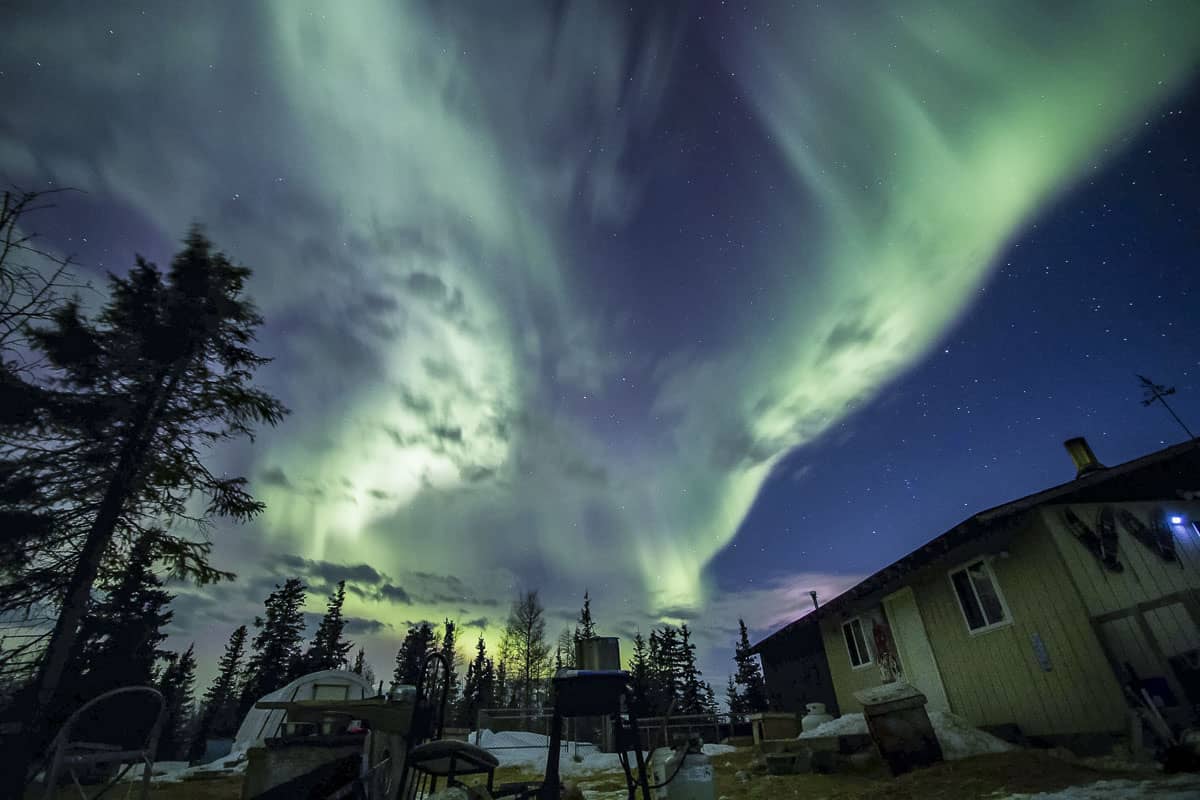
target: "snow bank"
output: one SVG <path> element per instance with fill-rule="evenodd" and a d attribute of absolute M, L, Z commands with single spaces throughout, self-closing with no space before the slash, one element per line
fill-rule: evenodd
<path fill-rule="evenodd" d="M 1001 739 L 972 726 L 964 719 L 948 712 L 930 711 L 929 715 L 945 757 L 951 760 L 960 759 L 982 754 L 1015 751 L 1017 747 Z"/>
<path fill-rule="evenodd" d="M 837 736 L 864 735 L 868 733 L 864 715 L 860 713 L 843 715 L 806 732 L 801 733 L 797 738 L 816 738 Z"/>
<path fill-rule="evenodd" d="M 996 753 L 1016 750 L 1014 746 L 971 725 L 957 715 L 940 711 L 929 711 L 929 717 L 946 759 L 954 760 L 987 753 Z M 837 736 L 864 735 L 869 732 L 863 713 L 843 715 L 812 730 L 800 734 L 800 739 Z"/>
<path fill-rule="evenodd" d="M 152 769 L 151 782 L 165 784 L 182 782 L 201 774 L 210 777 L 217 774 L 232 776 L 244 774 L 248 763 L 243 753 L 227 755 L 208 764 L 192 766 L 183 761 L 170 761 L 154 762 Z M 122 782 L 136 782 L 142 780 L 143 770 L 140 765 L 135 765 L 121 778 Z"/>
<path fill-rule="evenodd" d="M 1108 780 L 1086 785 L 1070 787 L 1059 791 L 1033 794 L 1012 794 L 999 800 L 1151 800 L 1193 800 L 1200 795 L 1200 775 L 1180 775 L 1171 778 L 1140 781 L 1124 780 Z"/>

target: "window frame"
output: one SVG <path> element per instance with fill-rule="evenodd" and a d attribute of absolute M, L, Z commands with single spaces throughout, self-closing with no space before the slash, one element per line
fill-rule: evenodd
<path fill-rule="evenodd" d="M 969 636 L 979 635 L 1010 626 L 1014 623 L 1013 615 L 1003 592 L 992 564 L 993 556 L 983 555 L 964 562 L 947 571 L 947 578 Z M 954 580 L 955 574 L 966 571 L 977 563 L 982 564 L 985 572 L 990 581 L 1003 613 L 1002 620 L 972 629 L 970 625 L 970 621 Z M 978 591 L 968 574 L 968 583 L 983 616 L 986 622 L 986 616 Z"/>
<path fill-rule="evenodd" d="M 853 671 L 868 669 L 876 664 L 876 659 L 871 640 L 863 623 L 864 617 L 859 614 L 844 621 L 841 625 L 841 630 L 843 638 L 843 643 L 846 647 L 848 660 Z M 852 624 L 858 622 L 859 630 L 866 652 L 866 660 L 859 664 L 855 665 L 853 655 L 850 650 L 849 643 L 854 638 L 846 639 L 846 628 L 850 628 L 853 633 Z M 856 643 L 855 650 L 859 649 Z"/>

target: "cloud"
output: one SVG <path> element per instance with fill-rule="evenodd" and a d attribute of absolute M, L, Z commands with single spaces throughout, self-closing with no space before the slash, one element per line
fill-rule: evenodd
<path fill-rule="evenodd" d="M 346 617 L 344 630 L 346 634 L 350 636 L 361 635 L 378 635 L 392 630 L 393 626 L 389 623 L 384 622 L 379 620 L 354 617 Z"/>
<path fill-rule="evenodd" d="M 422 272 L 414 272 L 407 275 L 404 280 L 405 287 L 415 295 L 429 301 L 444 301 L 448 293 L 445 283 L 437 276 Z"/>
<path fill-rule="evenodd" d="M 408 604 L 412 603 L 411 597 L 406 590 L 399 586 L 389 583 L 385 583 L 378 588 L 378 595 L 383 599 L 393 603 Z"/>
<path fill-rule="evenodd" d="M 288 489 L 294 488 L 282 468 L 276 466 L 265 469 L 260 475 L 260 482 L 266 486 L 273 486 Z"/>
<path fill-rule="evenodd" d="M 331 586 L 343 581 L 369 585 L 379 584 L 384 580 L 384 576 L 374 568 L 366 564 L 341 564 L 320 560 L 308 559 L 292 554 L 284 553 L 277 556 L 278 563 L 308 582 Z"/>

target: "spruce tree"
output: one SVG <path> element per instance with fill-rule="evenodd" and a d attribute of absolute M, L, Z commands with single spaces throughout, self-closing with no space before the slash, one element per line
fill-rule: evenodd
<path fill-rule="evenodd" d="M 735 716 L 735 722 L 744 711 L 742 699 L 738 691 L 734 681 L 733 675 L 728 676 L 726 691 L 726 699 L 730 713 Z"/>
<path fill-rule="evenodd" d="M 579 640 L 585 640 L 595 638 L 595 627 L 590 608 L 590 600 L 589 593 L 585 590 L 584 602 L 579 615 L 576 637 Z"/>
<path fill-rule="evenodd" d="M 240 721 L 238 714 L 239 680 L 248 629 L 243 625 L 234 631 L 218 664 L 218 674 L 204 695 L 202 703 L 202 710 L 188 757 L 193 760 L 200 758 L 203 754 L 209 738 L 228 738 L 234 736 Z"/>
<path fill-rule="evenodd" d="M 669 625 L 664 625 L 659 631 L 652 631 L 650 640 L 651 668 L 654 685 L 654 698 L 655 714 L 665 714 L 670 708 L 674 714 L 683 713 L 683 685 L 681 645 L 679 630 Z"/>
<path fill-rule="evenodd" d="M 342 638 L 345 625 L 342 610 L 345 598 L 345 581 L 340 581 L 328 600 L 326 613 L 319 624 L 312 643 L 302 659 L 304 673 L 325 670 L 345 668 L 347 662 L 347 655 L 354 645 Z"/>
<path fill-rule="evenodd" d="M 695 645 L 690 642 L 690 628 L 685 624 L 679 628 L 679 651 L 680 679 L 682 695 L 680 705 L 681 714 L 700 714 L 712 711 L 712 687 L 702 680 L 701 673 L 697 666 Z"/>
<path fill-rule="evenodd" d="M 36 407 L 28 415 L 28 439 L 41 445 L 21 459 L 19 478 L 54 488 L 70 557 L 63 564 L 50 601 L 62 603 L 37 675 L 34 701 L 24 710 L 21 743 L 3 762 L 0 791 L 14 790 L 25 778 L 32 751 L 41 742 L 46 710 L 52 706 L 76 649 L 76 635 L 99 576 L 120 570 L 127 551 L 117 533 L 130 536 L 145 532 L 144 521 L 177 518 L 225 516 L 242 521 L 257 515 L 264 507 L 246 491 L 244 478 L 211 472 L 204 462 L 204 448 L 220 440 L 249 436 L 259 424 L 276 424 L 287 412 L 280 402 L 250 384 L 255 369 L 268 361 L 249 349 L 262 318 L 243 292 L 250 272 L 216 253 L 199 230 L 193 230 L 165 276 L 152 264 L 140 258 L 127 278 L 109 276 L 109 300 L 93 321 L 83 316 L 79 302 L 64 303 L 49 326 L 33 330 L 30 345 L 43 368 L 27 379 L 6 372 L 5 381 L 40 381 Z M 230 576 L 209 564 L 211 543 L 164 533 L 156 537 L 156 557 L 167 560 L 178 575 L 209 582 Z"/>
<path fill-rule="evenodd" d="M 486 644 L 481 634 L 477 641 L 475 657 L 468 665 L 462 696 L 459 717 L 461 723 L 469 727 L 475 726 L 479 709 L 490 707 L 492 701 L 491 696 L 492 687 L 491 682 L 495 680 L 490 676 L 491 668 L 490 661 L 487 657 Z"/>
<path fill-rule="evenodd" d="M 356 655 L 354 665 L 351 670 L 363 677 L 366 682 L 372 686 L 375 686 L 375 675 L 371 666 L 365 660 L 365 651 L 361 646 Z"/>
<path fill-rule="evenodd" d="M 734 679 L 738 687 L 738 694 L 740 705 L 737 711 L 747 713 L 765 712 L 768 708 L 768 701 L 765 683 L 758 660 L 751 652 L 747 629 L 743 620 L 739 619 L 739 640 L 735 649 L 736 675 Z"/>
<path fill-rule="evenodd" d="M 444 620 L 441 650 L 446 657 L 449 665 L 449 674 L 444 677 L 448 680 L 447 697 L 447 708 L 453 708 L 457 707 L 459 692 L 458 677 L 458 654 L 456 648 L 456 623 L 448 618 Z"/>
<path fill-rule="evenodd" d="M 174 760 L 183 754 L 189 742 L 188 732 L 193 720 L 194 706 L 193 695 L 196 663 L 193 644 L 181 654 L 171 653 L 167 659 L 167 663 L 160 675 L 157 688 L 163 695 L 166 713 L 160 734 L 156 758 L 160 760 Z"/>
<path fill-rule="evenodd" d="M 265 601 L 265 618 L 256 618 L 254 623 L 258 631 L 252 643 L 252 654 L 248 663 L 239 706 L 239 716 L 243 716 L 261 697 L 284 686 L 294 678 L 299 664 L 304 626 L 303 607 L 306 595 L 306 585 L 298 578 L 288 578 L 282 586 L 278 585 Z"/>
<path fill-rule="evenodd" d="M 426 621 L 410 627 L 398 651 L 393 679 L 397 684 L 417 685 L 421 677 L 426 655 L 434 644 L 435 636 L 433 629 Z"/>
<path fill-rule="evenodd" d="M 154 571 L 155 533 L 149 532 L 138 538 L 131 551 L 129 563 L 119 580 L 99 602 L 94 603 L 79 633 L 80 654 L 74 662 L 64 699 L 72 707 L 110 690 L 124 686 L 149 685 L 153 683 L 155 664 L 166 654 L 159 648 L 168 635 L 162 630 L 172 619 L 173 614 L 168 607 L 172 597 Z"/>
<path fill-rule="evenodd" d="M 512 706 L 511 698 L 512 693 L 508 676 L 507 662 L 502 658 L 495 667 L 495 674 L 493 686 L 493 698 L 492 707 L 501 708 L 508 708 Z"/>
<path fill-rule="evenodd" d="M 634 636 L 633 650 L 630 665 L 634 695 L 635 710 L 639 716 L 649 716 L 652 712 L 650 701 L 651 680 L 650 663 L 650 658 L 645 637 L 638 631 Z"/>

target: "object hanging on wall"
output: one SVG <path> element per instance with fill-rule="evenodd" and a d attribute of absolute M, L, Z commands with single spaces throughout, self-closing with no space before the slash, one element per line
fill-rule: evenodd
<path fill-rule="evenodd" d="M 1115 572 L 1123 572 L 1123 566 L 1118 559 L 1116 530 L 1110 512 L 1107 529 L 1104 525 L 1103 514 L 1101 514 L 1101 533 L 1099 534 L 1079 518 L 1069 507 L 1062 511 L 1063 522 L 1075 538 L 1082 544 L 1109 570 Z"/>
<path fill-rule="evenodd" d="M 873 636 L 881 679 L 881 683 L 890 683 L 904 679 L 898 659 L 895 654 L 895 646 L 889 627 L 876 619 L 873 628 Z"/>
<path fill-rule="evenodd" d="M 1121 508 L 1115 512 L 1120 525 L 1131 535 L 1165 561 L 1172 562 L 1179 562 L 1174 539 L 1169 529 L 1164 525 L 1160 519 L 1155 518 L 1153 525 L 1148 525 L 1127 509 Z"/>
<path fill-rule="evenodd" d="M 1052 670 L 1052 665 L 1047 648 L 1039 633 L 1033 632 L 1031 635 L 1031 641 L 1035 657 L 1041 669 L 1047 672 Z"/>

